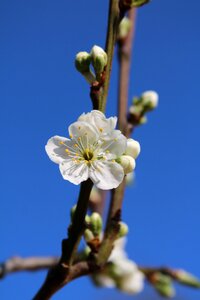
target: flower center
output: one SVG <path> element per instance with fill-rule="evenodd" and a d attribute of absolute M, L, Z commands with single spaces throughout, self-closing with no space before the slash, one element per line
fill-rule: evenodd
<path fill-rule="evenodd" d="M 94 156 L 92 151 L 89 149 L 85 149 L 83 154 L 83 158 L 88 161 L 92 160 L 93 156 Z"/>

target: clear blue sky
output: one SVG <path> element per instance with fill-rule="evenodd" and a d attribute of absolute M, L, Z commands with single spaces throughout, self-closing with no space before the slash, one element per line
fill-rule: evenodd
<path fill-rule="evenodd" d="M 55 134 L 67 136 L 67 128 L 82 112 L 91 110 L 88 85 L 76 71 L 73 63 L 75 54 L 82 50 L 89 51 L 94 44 L 104 46 L 106 27 L 108 1 L 98 1 L 36 0 L 32 1 L 20 0 L 0 0 L 0 96 L 1 160 L 0 261 L 16 254 L 24 256 L 35 255 L 56 255 L 60 253 L 60 241 L 65 236 L 69 218 L 69 209 L 75 203 L 79 188 L 61 179 L 57 166 L 49 160 L 44 150 L 47 139 Z M 129 242 L 127 246 L 130 257 L 140 264 L 147 265 L 167 265 L 175 267 L 182 267 L 200 276 L 199 256 L 200 250 L 199 229 L 200 225 L 199 180 L 200 147 L 199 134 L 200 119 L 199 114 L 200 107 L 199 86 L 200 21 L 199 17 L 200 5 L 199 0 L 171 0 L 165 1 L 153 0 L 151 4 L 140 9 L 138 16 L 130 92 L 130 98 L 148 89 L 155 89 L 160 95 L 160 102 L 158 110 L 149 116 L 149 123 L 136 131 L 135 136 L 141 143 L 142 151 L 137 163 L 137 175 L 135 187 L 127 190 L 123 213 L 123 218 L 130 226 Z M 19 274 L 10 276 L 0 283 L 0 299 L 5 300 L 14 300 L 30 299 L 43 281 L 45 272 L 32 274 Z M 69 299 L 103 299 L 108 300 L 130 299 L 114 291 L 96 290 L 86 277 L 71 284 L 55 296 L 54 300 Z M 117 65 L 115 60 L 107 110 L 107 115 L 114 115 L 116 111 L 116 93 Z M 200 296 L 200 292 L 182 288 L 178 290 L 177 300 L 197 300 Z M 144 299 L 157 299 L 149 288 Z"/>

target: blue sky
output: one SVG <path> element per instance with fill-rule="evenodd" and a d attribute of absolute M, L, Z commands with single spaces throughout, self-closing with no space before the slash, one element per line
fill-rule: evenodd
<path fill-rule="evenodd" d="M 47 139 L 55 134 L 67 136 L 67 128 L 82 112 L 91 110 L 88 85 L 74 67 L 74 57 L 78 51 L 89 51 L 94 44 L 104 46 L 106 27 L 108 1 L 67 1 L 49 1 L 0 0 L 0 95 L 1 160 L 0 261 L 16 254 L 24 256 L 35 255 L 56 255 L 60 253 L 60 241 L 65 236 L 69 218 L 69 209 L 76 201 L 79 188 L 61 179 L 57 166 L 49 160 L 44 150 Z M 200 104 L 199 99 L 200 39 L 199 1 L 173 0 L 163 1 L 153 0 L 152 3 L 140 9 L 138 15 L 132 68 L 131 72 L 130 101 L 133 96 L 150 89 L 156 90 L 160 96 L 159 108 L 149 116 L 148 124 L 137 129 L 134 136 L 140 142 L 142 151 L 137 163 L 135 187 L 127 189 L 122 217 L 130 226 L 129 240 L 127 247 L 130 257 L 140 264 L 153 266 L 166 265 L 185 268 L 200 277 L 199 255 L 200 249 L 199 229 L 200 225 L 199 208 L 199 156 L 200 150 L 199 131 L 200 121 L 199 114 Z M 0 283 L 0 295 L 3 300 L 31 299 L 43 280 L 45 272 L 30 274 L 23 273 L 10 276 Z M 81 296 L 88 299 L 122 299 L 122 295 L 114 291 L 96 290 L 86 277 L 71 284 L 55 296 L 55 300 L 71 297 L 75 300 Z M 116 85 L 118 67 L 115 59 L 107 108 L 107 116 L 115 115 L 117 94 Z M 200 292 L 179 287 L 177 300 L 198 300 Z M 144 299 L 157 299 L 150 289 L 146 290 Z"/>

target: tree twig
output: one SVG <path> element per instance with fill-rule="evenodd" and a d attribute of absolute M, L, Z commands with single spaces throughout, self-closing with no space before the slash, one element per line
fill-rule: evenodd
<path fill-rule="evenodd" d="M 118 114 L 119 118 L 118 121 L 118 125 L 124 135 L 128 136 L 129 134 L 127 130 L 127 111 L 128 91 L 130 70 L 131 56 L 132 47 L 133 39 L 133 35 L 135 23 L 136 14 L 135 13 L 135 9 L 132 9 L 129 13 L 129 17 L 131 21 L 132 25 L 131 29 L 127 37 L 123 42 L 123 44 L 119 44 L 119 74 L 119 87 L 118 110 Z M 104 238 L 101 247 L 100 245 L 99 253 L 96 258 L 97 265 L 103 265 L 107 260 L 112 250 L 114 241 L 115 241 L 118 235 L 119 229 L 119 222 L 121 219 L 121 211 L 124 194 L 125 186 L 125 179 L 119 186 L 119 187 L 111 191 L 111 201 L 110 206 Z"/>
<path fill-rule="evenodd" d="M 3 263 L 0 264 L 0 279 L 4 278 L 7 275 L 11 273 L 22 271 L 36 271 L 53 267 L 58 261 L 58 257 L 32 257 L 24 258 L 17 256 L 10 258 Z"/>
<path fill-rule="evenodd" d="M 58 263 L 54 267 L 50 269 L 48 273 L 45 281 L 41 288 L 33 299 L 36 300 L 48 300 L 55 293 L 67 283 L 71 277 L 71 268 L 76 251 L 85 228 L 85 218 L 88 206 L 90 193 L 93 185 L 92 181 L 89 179 L 81 183 L 81 185 L 78 202 L 72 224 L 69 229 L 69 235 L 68 239 L 64 239 L 62 242 L 62 254 L 60 259 Z"/>

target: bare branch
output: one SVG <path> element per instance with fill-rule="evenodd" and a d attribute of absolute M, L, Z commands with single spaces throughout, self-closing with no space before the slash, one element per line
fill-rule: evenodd
<path fill-rule="evenodd" d="M 32 257 L 24 258 L 16 256 L 15 256 L 0 264 L 0 279 L 4 278 L 6 275 L 12 273 L 20 271 L 36 271 L 53 267 L 58 261 L 58 257 Z"/>

